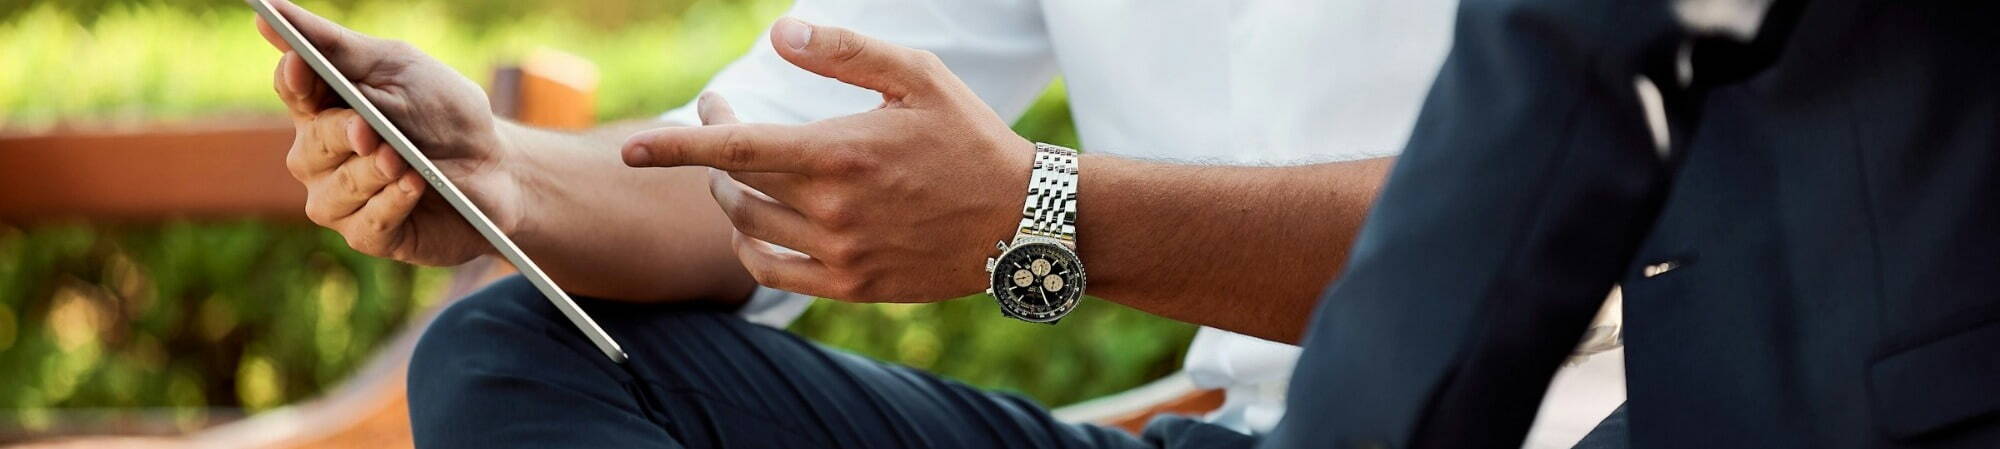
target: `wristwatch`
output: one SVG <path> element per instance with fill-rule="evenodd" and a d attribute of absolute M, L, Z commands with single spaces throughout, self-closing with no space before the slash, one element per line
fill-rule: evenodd
<path fill-rule="evenodd" d="M 987 292 L 996 299 L 1004 315 L 1029 322 L 1053 324 L 1073 310 L 1082 298 L 1086 282 L 1083 266 L 1076 252 L 1076 234 L 1078 159 L 1076 150 L 1038 142 L 1022 220 L 1012 242 L 998 242 L 1000 256 L 985 261 L 991 284 Z"/>

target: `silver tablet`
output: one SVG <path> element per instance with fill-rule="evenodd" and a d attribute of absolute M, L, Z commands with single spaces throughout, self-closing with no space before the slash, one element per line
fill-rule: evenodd
<path fill-rule="evenodd" d="M 291 24 L 265 0 L 246 0 L 256 11 L 314 70 L 349 105 L 413 168 L 461 215 L 540 291 L 591 341 L 613 362 L 622 363 L 628 358 L 621 348 L 563 291 L 478 209 L 452 181 L 438 173 L 436 166 L 392 123 Z"/>

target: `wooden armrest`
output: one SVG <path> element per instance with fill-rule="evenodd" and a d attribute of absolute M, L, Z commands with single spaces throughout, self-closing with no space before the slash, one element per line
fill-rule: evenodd
<path fill-rule="evenodd" d="M 146 220 L 177 216 L 260 216 L 303 221 L 304 188 L 286 172 L 284 160 L 294 132 L 290 124 L 282 119 L 262 118 L 231 124 L 213 122 L 191 125 L 130 127 L 64 130 L 49 134 L 0 136 L 0 192 L 0 219 L 28 221 L 74 218 L 105 220 Z"/>
<path fill-rule="evenodd" d="M 1176 372 L 1160 379 L 1124 392 L 1055 409 L 1051 413 L 1058 419 L 1069 422 L 1089 422 L 1123 429 L 1136 435 L 1154 417 L 1163 414 L 1200 415 L 1220 408 L 1224 401 L 1224 390 L 1204 389 L 1196 387 L 1184 372 Z"/>

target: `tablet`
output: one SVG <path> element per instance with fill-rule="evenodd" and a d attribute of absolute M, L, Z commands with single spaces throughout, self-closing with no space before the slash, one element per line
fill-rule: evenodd
<path fill-rule="evenodd" d="M 392 123 L 291 24 L 265 0 L 246 0 L 256 11 L 325 82 L 349 105 L 439 194 L 487 240 L 606 356 L 616 363 L 623 363 L 627 358 L 621 348 L 564 292 L 507 237 L 496 226 L 452 181 L 438 173 L 436 166 Z"/>

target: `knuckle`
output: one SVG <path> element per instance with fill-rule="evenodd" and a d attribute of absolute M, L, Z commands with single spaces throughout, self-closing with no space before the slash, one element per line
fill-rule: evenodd
<path fill-rule="evenodd" d="M 746 131 L 739 128 L 732 130 L 725 134 L 719 148 L 720 156 L 724 162 L 732 166 L 742 166 L 754 163 L 757 157 L 756 152 L 748 138 Z"/>
<path fill-rule="evenodd" d="M 859 242 L 848 239 L 838 239 L 828 244 L 823 252 L 824 254 L 823 260 L 830 265 L 841 266 L 852 266 L 861 260 L 865 255 L 867 246 Z"/>
<path fill-rule="evenodd" d="M 845 63 L 855 60 L 868 51 L 869 44 L 866 39 L 853 32 L 835 33 L 834 45 L 830 55 L 830 60 L 835 63 Z"/>
<path fill-rule="evenodd" d="M 928 88 L 934 88 L 944 83 L 944 79 L 950 76 L 949 70 L 941 58 L 932 52 L 924 50 L 914 50 L 910 58 L 909 64 L 916 76 L 916 82 L 921 86 Z"/>
<path fill-rule="evenodd" d="M 769 270 L 753 263 L 745 263 L 745 269 L 756 283 L 762 286 L 774 288 L 781 288 L 776 284 L 776 280 L 771 277 Z"/>
<path fill-rule="evenodd" d="M 396 39 L 390 39 L 381 43 L 386 52 L 399 56 L 406 56 L 415 53 L 419 51 L 417 47 L 406 40 Z"/>
<path fill-rule="evenodd" d="M 304 208 L 304 212 L 308 219 L 315 224 L 324 227 L 332 227 L 335 217 L 332 217 L 326 207 L 321 206 L 318 200 L 310 196 L 309 197 Z"/>
<path fill-rule="evenodd" d="M 388 257 L 388 249 L 381 239 L 371 235 L 356 235 L 345 235 L 349 247 L 360 253 L 373 257 Z"/>
<path fill-rule="evenodd" d="M 331 143 L 336 143 L 345 148 L 350 127 L 359 121 L 360 115 L 356 110 L 345 107 L 331 110 L 315 119 L 322 125 L 322 129 L 327 134 L 321 137 Z"/>
<path fill-rule="evenodd" d="M 819 220 L 827 230 L 837 232 L 850 229 L 860 221 L 862 215 L 850 206 L 848 200 L 835 198 L 825 201 L 820 205 L 816 214 Z"/>
<path fill-rule="evenodd" d="M 313 144 L 329 155 L 347 150 L 348 144 L 347 139 L 348 135 L 347 128 L 348 118 L 355 116 L 351 110 L 343 109 L 338 109 L 319 114 L 313 118 L 309 130 L 305 130 L 305 134 L 309 137 Z"/>
<path fill-rule="evenodd" d="M 395 229 L 396 223 L 390 221 L 380 216 L 370 216 L 363 220 L 364 229 L 378 237 L 385 236 Z"/>
<path fill-rule="evenodd" d="M 743 234 L 751 236 L 764 236 L 763 223 L 753 214 L 748 213 L 750 209 L 739 200 L 723 206 L 724 212 L 730 219 L 735 228 Z"/>
<path fill-rule="evenodd" d="M 912 60 L 912 65 L 928 73 L 934 74 L 942 71 L 946 67 L 942 59 L 936 53 L 926 50 L 914 50 L 911 56 Z"/>
<path fill-rule="evenodd" d="M 738 256 L 743 260 L 744 268 L 758 284 L 768 287 L 783 289 L 790 287 L 773 267 L 749 257 Z M 755 251 L 747 248 L 739 248 L 738 252 Z"/>
<path fill-rule="evenodd" d="M 303 182 L 310 179 L 310 170 L 306 162 L 303 148 L 304 142 L 296 142 L 287 153 L 284 162 L 286 170 L 292 175 L 294 179 Z"/>
<path fill-rule="evenodd" d="M 851 301 L 864 300 L 868 298 L 873 282 L 866 275 L 841 274 L 837 279 L 830 282 L 830 289 L 836 298 Z"/>
<path fill-rule="evenodd" d="M 637 151 L 642 152 L 649 161 L 644 165 L 653 166 L 665 166 L 678 165 L 686 161 L 682 149 L 682 143 L 664 134 L 654 133 L 634 137 L 629 145 L 637 145 Z"/>
<path fill-rule="evenodd" d="M 313 42 L 313 47 L 326 56 L 332 57 L 344 54 L 352 49 L 352 41 L 362 38 L 352 33 L 344 32 L 338 33 L 338 38 L 328 39 L 321 39 L 317 42 Z"/>
<path fill-rule="evenodd" d="M 873 158 L 866 157 L 853 150 L 826 150 L 821 154 L 825 154 L 824 169 L 828 173 L 841 176 L 862 175 L 874 172 L 879 167 L 879 162 Z"/>
<path fill-rule="evenodd" d="M 350 247 L 365 254 L 376 257 L 389 257 L 394 249 L 393 241 L 390 237 L 394 224 L 377 217 L 358 218 L 350 221 L 348 228 L 342 233 Z"/>
<path fill-rule="evenodd" d="M 334 168 L 332 181 L 335 193 L 352 193 L 359 192 L 359 182 L 355 177 L 354 171 L 345 165 Z"/>

